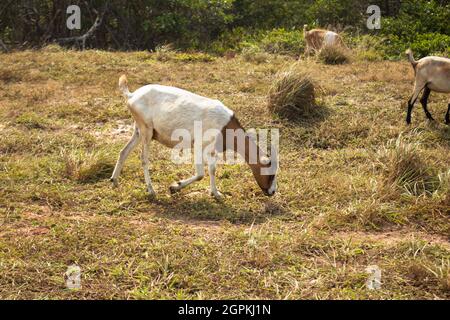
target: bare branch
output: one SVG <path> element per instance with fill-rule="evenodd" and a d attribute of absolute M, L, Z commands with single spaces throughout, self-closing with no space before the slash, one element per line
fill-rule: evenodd
<path fill-rule="evenodd" d="M 61 44 L 73 42 L 77 43 L 81 43 L 82 50 L 86 49 L 85 48 L 85 44 L 87 39 L 94 35 L 95 31 L 102 25 L 104 16 L 106 12 L 107 7 L 106 4 L 104 8 L 102 11 L 97 17 L 94 23 L 91 27 L 86 33 L 81 36 L 63 38 L 55 39 L 54 41 L 59 43 Z"/>
<path fill-rule="evenodd" d="M 9 52 L 9 50 L 2 40 L 0 38 L 0 46 L 4 52 Z"/>

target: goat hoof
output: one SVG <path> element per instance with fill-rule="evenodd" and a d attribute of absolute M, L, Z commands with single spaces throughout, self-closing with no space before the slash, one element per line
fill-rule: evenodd
<path fill-rule="evenodd" d="M 215 199 L 219 201 L 222 200 L 223 200 L 224 197 L 223 194 L 218 191 L 214 192 L 210 192 L 210 195 L 214 197 Z"/>
<path fill-rule="evenodd" d="M 109 179 L 111 183 L 112 181 L 113 187 L 118 187 L 118 180 L 114 178 L 110 178 L 111 179 Z"/>
<path fill-rule="evenodd" d="M 178 182 L 176 182 L 172 184 L 169 188 L 170 193 L 173 194 L 174 194 L 180 191 L 180 183 Z"/>
<path fill-rule="evenodd" d="M 154 198 L 156 196 L 156 192 L 154 191 L 152 187 L 148 187 L 147 189 L 149 197 Z"/>

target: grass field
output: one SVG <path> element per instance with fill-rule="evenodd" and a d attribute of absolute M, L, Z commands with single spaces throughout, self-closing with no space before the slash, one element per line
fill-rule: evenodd
<path fill-rule="evenodd" d="M 0 298 L 5 299 L 112 299 L 200 299 L 204 298 L 297 299 L 450 299 L 450 127 L 443 124 L 448 96 L 432 93 L 430 109 L 437 121 L 429 124 L 418 103 L 413 113 L 413 125 L 405 126 L 405 104 L 412 90 L 413 70 L 407 62 L 354 62 L 346 65 L 330 66 L 302 60 L 299 67 L 310 73 L 320 87 L 318 112 L 295 123 L 275 117 L 267 110 L 267 92 L 276 72 L 295 62 L 293 58 L 271 55 L 265 60 L 252 62 L 239 56 L 229 59 L 182 53 L 165 56 L 143 52 L 121 53 L 90 51 L 79 52 L 48 48 L 40 51 L 27 51 L 0 55 Z M 240 165 L 218 166 L 218 188 L 226 197 L 220 204 L 208 195 L 208 178 L 174 195 L 169 194 L 170 183 L 193 174 L 193 166 L 172 164 L 169 150 L 153 142 L 151 146 L 151 172 L 157 199 L 147 198 L 138 152 L 134 152 L 126 164 L 117 190 L 108 182 L 119 151 L 131 136 L 132 120 L 117 87 L 118 77 L 125 72 L 131 89 L 149 83 L 172 85 L 220 100 L 235 111 L 242 124 L 248 128 L 280 128 L 280 165 L 278 194 L 272 198 L 264 197 L 255 182 L 248 167 Z M 72 291 L 65 288 L 64 271 L 74 262 L 82 268 L 82 290 Z M 366 268 L 377 264 L 382 270 L 382 290 L 366 290 Z"/>

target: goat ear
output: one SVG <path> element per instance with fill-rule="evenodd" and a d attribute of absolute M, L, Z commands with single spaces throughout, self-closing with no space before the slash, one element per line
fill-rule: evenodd
<path fill-rule="evenodd" d="M 268 157 L 264 156 L 261 156 L 260 159 L 260 163 L 263 165 L 269 165 L 271 161 Z"/>

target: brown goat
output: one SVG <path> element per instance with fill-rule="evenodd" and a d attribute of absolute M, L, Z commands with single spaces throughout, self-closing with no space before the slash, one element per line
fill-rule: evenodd
<path fill-rule="evenodd" d="M 305 54 L 308 55 L 312 52 L 316 52 L 326 46 L 332 46 L 334 45 L 341 46 L 344 48 L 346 47 L 340 35 L 332 31 L 321 29 L 314 29 L 307 31 L 308 26 L 304 24 L 304 30 L 303 30 L 305 42 L 306 42 Z"/>
<path fill-rule="evenodd" d="M 450 93 L 450 59 L 439 57 L 431 56 L 423 58 L 417 61 L 414 59 L 412 51 L 409 49 L 405 52 L 415 72 L 415 84 L 413 93 L 408 102 L 407 118 L 406 119 L 407 124 L 411 124 L 411 115 L 414 105 L 417 100 L 420 93 L 424 90 L 424 93 L 420 101 L 426 116 L 429 120 L 434 120 L 427 108 L 428 99 L 431 92 L 432 91 L 444 93 Z M 450 102 L 445 117 L 445 123 L 450 125 Z"/>

